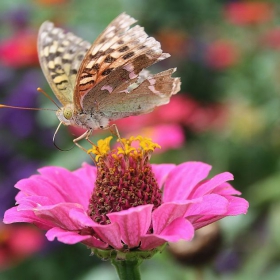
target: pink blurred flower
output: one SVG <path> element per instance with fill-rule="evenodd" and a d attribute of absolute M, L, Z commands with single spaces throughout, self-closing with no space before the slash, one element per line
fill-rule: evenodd
<path fill-rule="evenodd" d="M 12 225 L 8 226 L 1 224 L 0 227 L 0 269 L 4 269 L 9 267 L 25 259 L 31 255 L 41 250 L 45 243 L 43 235 L 36 228 L 25 225 Z"/>
<path fill-rule="evenodd" d="M 121 140 L 123 145 L 116 150 L 110 150 L 109 145 L 111 137 L 98 141 L 98 146 L 94 146 L 91 152 L 96 155 L 97 168 L 84 163 L 82 168 L 72 172 L 60 167 L 46 167 L 39 170 L 40 174 L 20 181 L 15 186 L 20 190 L 16 198 L 18 206 L 5 211 L 4 223 L 25 222 L 32 223 L 47 231 L 46 237 L 51 241 L 56 238 L 61 242 L 68 244 L 82 243 L 92 248 L 111 250 L 118 252 L 128 252 L 132 249 L 141 251 L 154 249 L 168 242 L 175 242 L 181 239 L 192 240 L 195 230 L 227 216 L 247 213 L 248 203 L 245 199 L 235 196 L 241 194 L 226 181 L 233 180 L 233 175 L 227 172 L 216 175 L 212 179 L 206 180 L 211 169 L 210 165 L 200 162 L 187 162 L 179 165 L 167 164 L 152 165 L 148 162 L 152 152 L 158 145 L 140 136 Z M 135 140 L 139 141 L 139 149 L 132 147 L 131 143 Z"/>
<path fill-rule="evenodd" d="M 161 146 L 161 149 L 156 150 L 155 152 L 160 153 L 164 152 L 170 149 L 176 149 L 181 148 L 185 141 L 185 137 L 183 129 L 180 125 L 176 124 L 159 124 L 161 125 L 157 125 L 146 127 L 141 128 L 143 129 L 138 129 L 136 133 L 132 130 L 132 134 L 139 134 L 152 139 Z"/>
<path fill-rule="evenodd" d="M 239 55 L 237 49 L 233 44 L 232 42 L 224 40 L 220 40 L 214 42 L 209 45 L 206 51 L 206 61 L 209 66 L 215 69 L 224 69 L 230 67 L 234 65 L 238 62 L 239 58 Z"/>
<path fill-rule="evenodd" d="M 232 3 L 227 4 L 225 10 L 225 16 L 231 23 L 239 25 L 255 24 L 267 22 L 273 18 L 273 6 L 271 3 L 267 3 L 263 1 L 254 1 L 254 2 Z"/>
<path fill-rule="evenodd" d="M 14 67 L 22 67 L 27 66 L 38 65 L 37 42 L 37 33 L 30 31 L 22 31 L 15 34 L 10 38 L 0 41 L 0 62 L 6 65 Z"/>

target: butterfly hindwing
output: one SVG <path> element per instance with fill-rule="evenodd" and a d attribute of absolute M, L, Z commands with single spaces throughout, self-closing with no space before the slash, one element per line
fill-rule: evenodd
<path fill-rule="evenodd" d="M 38 50 L 41 67 L 46 78 L 51 88 L 63 106 L 73 102 L 73 92 L 78 70 L 86 52 L 90 48 L 91 44 L 69 32 L 67 33 L 62 29 L 54 27 L 53 23 L 49 22 L 44 22 L 39 30 L 38 41 Z"/>
<path fill-rule="evenodd" d="M 133 79 L 128 82 L 121 85 L 112 93 L 101 91 L 99 93 L 93 108 L 100 111 L 106 117 L 111 120 L 114 120 L 122 118 L 151 112 L 154 108 L 168 103 L 172 95 L 177 93 L 180 89 L 180 79 L 171 77 L 176 69 L 170 69 L 154 75 L 149 74 L 147 75 L 143 70 L 137 78 Z M 90 103 L 90 95 L 86 95 L 84 98 L 84 104 Z M 142 78 L 143 71 L 145 73 Z"/>

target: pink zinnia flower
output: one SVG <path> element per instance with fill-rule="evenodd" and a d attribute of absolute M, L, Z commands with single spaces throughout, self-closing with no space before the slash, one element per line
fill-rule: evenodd
<path fill-rule="evenodd" d="M 20 190 L 16 198 L 17 206 L 5 212 L 4 223 L 25 222 L 32 223 L 47 231 L 46 237 L 51 241 L 56 238 L 63 243 L 72 244 L 80 242 L 90 247 L 96 254 L 102 254 L 103 258 L 115 256 L 119 259 L 123 258 L 126 253 L 133 252 L 144 253 L 143 251 L 155 252 L 166 242 L 175 242 L 181 239 L 192 240 L 195 230 L 227 216 L 247 213 L 248 203 L 245 199 L 237 197 L 240 193 L 231 186 L 227 181 L 233 180 L 232 174 L 225 172 L 217 175 L 210 179 L 206 179 L 211 169 L 210 165 L 200 162 L 186 162 L 177 166 L 173 164 L 150 164 L 149 159 L 154 149 L 159 146 L 149 139 L 140 136 L 127 139 L 121 139 L 121 146 L 111 151 L 109 145 L 112 136 L 102 140 L 89 151 L 95 154 L 96 167 L 85 164 L 79 169 L 72 172 L 60 167 L 44 167 L 39 170 L 40 175 L 35 175 L 20 181 L 15 186 Z M 139 147 L 132 147 L 135 141 L 139 143 Z"/>

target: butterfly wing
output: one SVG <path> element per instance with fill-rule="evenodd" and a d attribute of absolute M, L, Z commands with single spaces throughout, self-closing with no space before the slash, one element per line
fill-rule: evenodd
<path fill-rule="evenodd" d="M 96 102 L 92 105 L 106 117 L 110 120 L 114 120 L 122 118 L 151 112 L 156 107 L 169 103 L 171 96 L 179 92 L 181 83 L 179 78 L 174 78 L 170 76 L 174 73 L 176 69 L 170 69 L 154 75 L 146 74 L 146 71 L 142 71 L 137 78 L 128 81 L 122 84 L 111 93 L 100 90 L 109 81 L 103 80 L 98 87 L 99 91 L 96 95 Z M 92 99 L 90 95 L 86 95 L 82 101 L 86 104 L 90 103 Z M 110 75 L 117 75 L 112 78 L 118 78 L 117 72 L 115 72 Z"/>
<path fill-rule="evenodd" d="M 40 28 L 38 36 L 38 51 L 40 64 L 44 74 L 51 88 L 63 106 L 73 102 L 73 94 L 75 82 L 78 70 L 86 52 L 90 48 L 91 44 L 69 32 L 67 33 L 62 29 L 54 27 L 53 23 L 49 22 L 44 22 Z"/>
<path fill-rule="evenodd" d="M 110 24 L 94 43 L 85 56 L 78 73 L 74 93 L 75 106 L 82 108 L 83 111 L 90 112 L 98 110 L 102 112 L 104 110 L 109 113 L 112 104 L 109 102 L 113 101 L 116 113 L 121 109 L 119 118 L 121 118 L 127 104 L 131 106 L 128 115 L 139 114 L 141 110 L 134 111 L 136 107 L 132 107 L 130 103 L 137 99 L 148 85 L 139 85 L 139 75 L 143 69 L 153 64 L 170 56 L 170 55 L 162 52 L 159 42 L 145 33 L 143 28 L 137 25 L 131 28 L 130 27 L 136 20 L 125 14 L 121 14 Z M 156 98 L 150 103 L 158 104 L 165 101 L 158 101 L 164 96 L 169 96 L 173 93 L 171 89 L 168 93 L 158 94 Z M 138 85 L 134 90 L 121 93 L 122 90 L 126 90 L 129 86 L 138 83 Z M 149 99 L 149 94 L 145 98 L 141 96 L 141 99 Z M 151 89 L 146 92 L 151 94 Z M 167 84 L 171 84 L 169 80 Z M 151 106 L 149 107 L 155 107 L 156 105 Z"/>

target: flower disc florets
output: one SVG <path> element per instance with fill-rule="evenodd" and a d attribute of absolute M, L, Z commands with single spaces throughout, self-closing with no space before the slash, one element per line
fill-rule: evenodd
<path fill-rule="evenodd" d="M 161 205 L 162 199 L 162 193 L 158 186 L 157 182 L 152 171 L 152 168 L 149 162 L 151 155 L 155 148 L 161 148 L 158 144 L 152 142 L 151 139 L 139 136 L 126 139 L 119 139 L 120 146 L 115 149 L 111 150 L 110 145 L 111 137 L 98 141 L 97 146 L 93 146 L 88 152 L 95 155 L 97 170 L 97 177 L 94 190 L 91 196 L 88 210 L 88 214 L 92 220 L 101 224 L 106 224 L 111 223 L 106 215 L 113 212 L 117 212 L 141 205 L 154 204 L 154 209 Z"/>

